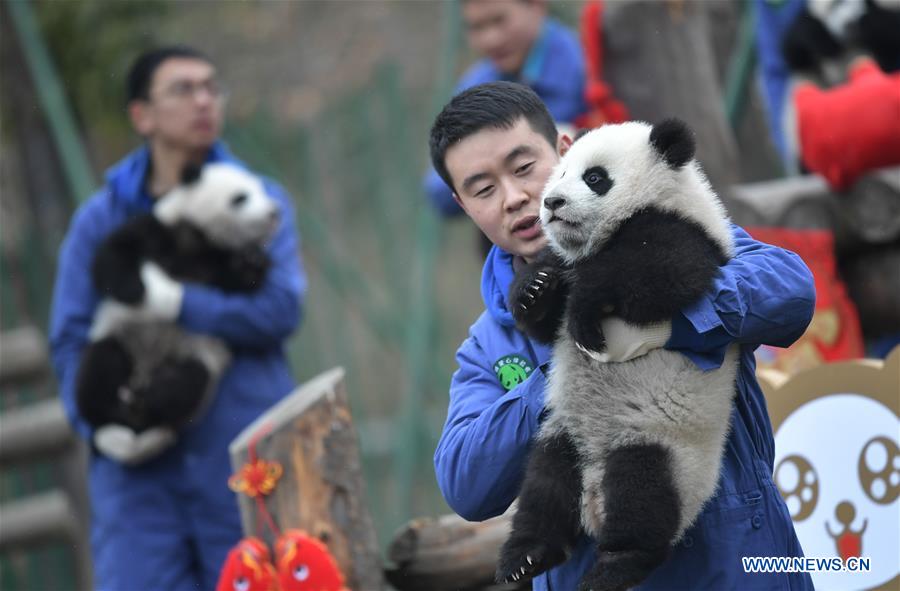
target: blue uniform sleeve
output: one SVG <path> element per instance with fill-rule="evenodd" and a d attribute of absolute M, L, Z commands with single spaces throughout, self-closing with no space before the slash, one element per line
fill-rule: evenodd
<path fill-rule="evenodd" d="M 272 264 L 264 284 L 253 294 L 231 294 L 204 285 L 186 284 L 178 322 L 188 330 L 220 337 L 232 345 L 261 349 L 279 344 L 295 330 L 300 321 L 302 300 L 306 287 L 306 280 L 299 253 L 299 240 L 295 229 L 293 208 L 286 193 L 277 186 L 266 184 L 270 195 L 280 203 L 282 216 L 281 225 L 268 249 Z"/>
<path fill-rule="evenodd" d="M 734 343 L 787 347 L 802 335 L 812 318 L 815 302 L 814 282 L 811 272 L 799 256 L 789 251 L 754 240 L 741 228 L 732 226 L 735 243 L 735 256 L 722 267 L 712 289 L 697 303 L 684 310 L 673 319 L 672 336 L 665 347 L 682 351 L 690 357 L 703 369 L 712 369 L 721 366 L 727 345 Z"/>
<path fill-rule="evenodd" d="M 483 365 L 486 354 L 471 335 L 456 354 L 459 368 L 452 378 L 448 417 L 434 457 L 438 485 L 446 501 L 454 511 L 467 520 L 480 521 L 502 514 L 515 499 L 524 471 L 528 447 L 539 426 L 539 418 L 543 409 L 545 379 L 542 369 L 534 370 L 527 380 L 508 392 L 504 390 L 491 368 Z"/>
<path fill-rule="evenodd" d="M 87 343 L 94 312 L 99 299 L 92 282 L 90 268 L 95 251 L 103 236 L 107 225 L 95 204 L 97 200 L 90 200 L 76 213 L 60 249 L 51 309 L 49 341 L 52 360 L 59 384 L 60 396 L 69 422 L 80 435 L 90 439 L 92 428 L 78 413 L 76 402 L 76 380 L 82 352 Z"/>

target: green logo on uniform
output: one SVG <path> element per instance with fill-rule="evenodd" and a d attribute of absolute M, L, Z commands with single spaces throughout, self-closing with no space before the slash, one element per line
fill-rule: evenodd
<path fill-rule="evenodd" d="M 493 368 L 500 382 L 507 392 L 526 380 L 533 370 L 533 367 L 527 359 L 515 354 L 510 354 L 502 357 L 494 363 Z"/>

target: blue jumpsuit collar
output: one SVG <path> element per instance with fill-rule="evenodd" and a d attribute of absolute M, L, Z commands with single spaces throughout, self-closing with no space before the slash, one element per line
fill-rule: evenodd
<path fill-rule="evenodd" d="M 494 319 L 502 326 L 515 327 L 515 322 L 507 306 L 507 297 L 514 275 L 512 260 L 513 256 L 497 246 L 493 246 L 486 259 L 483 269 L 481 285 L 481 292 L 486 308 Z"/>

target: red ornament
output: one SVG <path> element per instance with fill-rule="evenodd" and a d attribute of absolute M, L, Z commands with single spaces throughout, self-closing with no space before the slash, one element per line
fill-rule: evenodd
<path fill-rule="evenodd" d="M 303 531 L 294 529 L 285 531 L 277 540 L 275 548 L 278 576 L 282 591 L 348 591 L 345 585 L 343 576 L 335 560 L 324 543 Z"/>
<path fill-rule="evenodd" d="M 261 459 L 255 459 L 243 465 L 240 470 L 229 478 L 228 485 L 233 491 L 245 494 L 250 497 L 267 496 L 275 487 L 284 470 L 278 462 L 271 462 Z"/>
<path fill-rule="evenodd" d="M 230 550 L 223 566 L 217 586 L 215 591 L 279 591 L 277 576 L 275 569 L 271 562 L 269 551 L 264 542 L 257 538 L 253 537 L 243 539 Z"/>

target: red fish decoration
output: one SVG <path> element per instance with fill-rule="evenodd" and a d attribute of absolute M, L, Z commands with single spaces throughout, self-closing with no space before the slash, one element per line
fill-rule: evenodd
<path fill-rule="evenodd" d="M 293 529 L 285 531 L 278 539 L 275 548 L 278 576 L 282 591 L 349 591 L 345 585 L 344 578 L 335 560 L 324 543 L 300 530 Z"/>
<path fill-rule="evenodd" d="M 253 537 L 243 539 L 230 550 L 226 559 L 215 591 L 279 591 L 278 576 L 272 563 L 268 548 L 262 540 Z"/>

